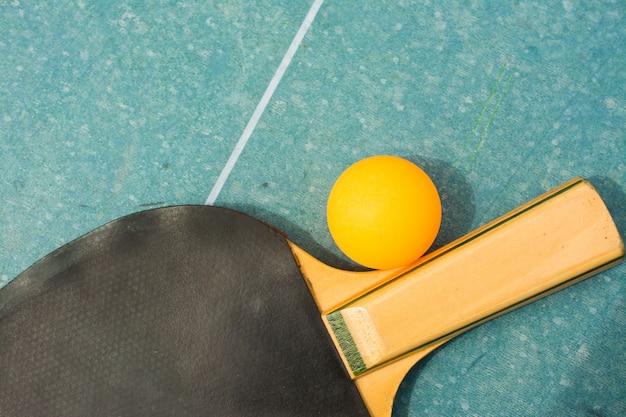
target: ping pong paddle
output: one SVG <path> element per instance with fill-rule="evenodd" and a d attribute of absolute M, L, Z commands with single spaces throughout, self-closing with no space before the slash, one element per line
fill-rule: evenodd
<path fill-rule="evenodd" d="M 390 416 L 395 392 L 408 370 L 429 352 L 464 331 L 614 265 L 624 258 L 624 245 L 601 198 L 589 183 L 578 177 L 405 267 L 387 271 L 355 272 L 337 270 L 318 261 L 268 225 L 236 211 L 208 206 L 175 206 L 136 213 L 107 224 L 49 254 L 0 290 L 0 415 L 57 416 L 113 415 L 130 416 Z"/>

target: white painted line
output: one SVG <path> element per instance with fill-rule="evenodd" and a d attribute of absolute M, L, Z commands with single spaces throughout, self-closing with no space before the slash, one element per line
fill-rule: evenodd
<path fill-rule="evenodd" d="M 211 205 L 215 202 L 241 154 L 266 108 L 277 87 L 301 44 L 303 39 L 315 18 L 324 0 L 315 0 L 289 47 L 264 93 L 252 116 L 235 146 L 228 160 L 204 204 Z"/>

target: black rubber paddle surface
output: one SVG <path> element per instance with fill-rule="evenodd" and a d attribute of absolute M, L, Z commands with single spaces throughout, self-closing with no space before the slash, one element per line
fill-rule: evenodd
<path fill-rule="evenodd" d="M 358 392 L 344 370 L 284 237 L 268 226 L 245 215 L 225 209 L 205 206 L 180 206 L 142 212 L 116 220 L 51 253 L 0 290 L 0 416 L 273 416 L 368 416 Z"/>

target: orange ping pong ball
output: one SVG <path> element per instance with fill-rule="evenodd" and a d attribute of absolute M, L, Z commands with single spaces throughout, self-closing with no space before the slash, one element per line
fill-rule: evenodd
<path fill-rule="evenodd" d="M 352 260 L 364 266 L 374 269 L 387 269 L 407 265 L 422 256 L 434 242 L 440 227 L 442 213 L 440 197 L 433 182 L 423 170 L 408 160 L 393 156 L 372 156 L 356 162 L 340 175 L 330 192 L 327 207 L 327 219 L 330 232 L 337 246 Z"/>

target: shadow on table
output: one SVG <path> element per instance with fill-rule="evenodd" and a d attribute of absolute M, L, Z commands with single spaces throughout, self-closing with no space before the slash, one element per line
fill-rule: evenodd
<path fill-rule="evenodd" d="M 418 156 L 407 156 L 406 158 L 419 166 L 431 177 L 439 192 L 442 204 L 442 224 L 438 235 L 430 251 L 435 250 L 466 234 L 470 231 L 475 214 L 475 202 L 472 189 L 466 178 L 453 166 L 440 160 Z"/>
<path fill-rule="evenodd" d="M 626 194 L 619 184 L 609 178 L 601 176 L 593 176 L 588 178 L 591 183 L 596 189 L 604 201 L 623 239 L 626 234 Z"/>
<path fill-rule="evenodd" d="M 433 180 L 438 189 L 442 202 L 442 224 L 438 236 L 430 250 L 434 250 L 452 241 L 468 232 L 473 220 L 475 211 L 473 194 L 470 185 L 458 170 L 443 161 L 417 156 L 404 156 L 409 160 L 421 167 Z M 248 204 L 236 204 L 228 207 L 248 214 L 278 228 L 289 236 L 295 238 L 294 242 L 316 258 L 325 263 L 341 269 L 362 271 L 367 269 L 334 254 L 330 249 L 318 243 L 312 235 L 300 226 L 273 212 Z"/>

